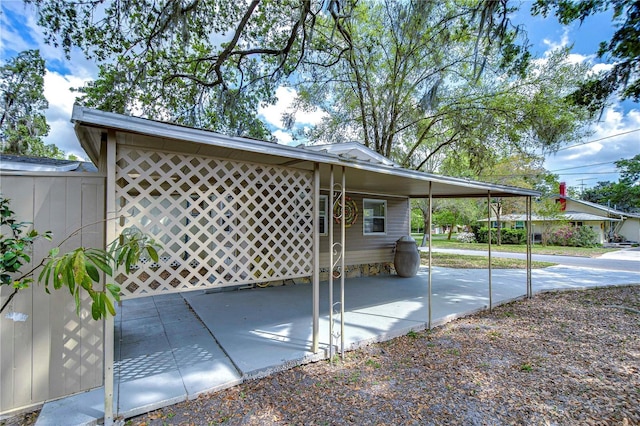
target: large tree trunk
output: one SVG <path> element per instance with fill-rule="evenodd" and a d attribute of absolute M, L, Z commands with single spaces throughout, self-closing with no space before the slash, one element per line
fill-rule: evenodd
<path fill-rule="evenodd" d="M 427 242 L 430 237 L 429 220 L 428 216 L 428 212 L 423 212 L 423 230 L 424 228 L 423 237 L 420 246 L 423 247 L 427 246 Z"/>

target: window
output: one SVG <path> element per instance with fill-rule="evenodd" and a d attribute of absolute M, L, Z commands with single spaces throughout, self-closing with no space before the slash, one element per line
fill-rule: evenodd
<path fill-rule="evenodd" d="M 523 221 L 516 221 L 515 224 L 515 229 L 525 229 L 525 222 Z"/>
<path fill-rule="evenodd" d="M 319 202 L 319 232 L 322 237 L 328 235 L 327 211 L 328 199 L 328 195 L 320 195 Z"/>
<path fill-rule="evenodd" d="M 365 235 L 378 234 L 386 234 L 386 218 L 387 204 L 386 200 L 363 199 L 363 232 Z"/>

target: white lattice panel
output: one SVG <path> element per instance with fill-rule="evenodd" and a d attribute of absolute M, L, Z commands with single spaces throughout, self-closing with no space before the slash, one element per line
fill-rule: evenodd
<path fill-rule="evenodd" d="M 119 231 L 127 227 L 134 226 L 151 235 L 163 245 L 160 262 L 151 264 L 149 259 L 141 259 L 141 263 L 127 273 L 120 273 L 117 278 L 122 288 L 123 298 L 161 292 L 174 292 L 192 288 L 236 285 L 308 276 L 312 269 L 312 173 L 286 168 L 230 161 L 206 157 L 158 152 L 118 146 L 116 173 L 116 199 L 120 209 Z"/>

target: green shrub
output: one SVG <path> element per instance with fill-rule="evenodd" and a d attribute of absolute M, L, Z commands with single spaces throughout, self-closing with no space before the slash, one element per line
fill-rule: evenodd
<path fill-rule="evenodd" d="M 503 228 L 501 231 L 501 244 L 512 244 L 517 245 L 526 243 L 526 230 Z M 482 243 L 488 243 L 488 228 L 482 227 L 477 230 L 476 234 L 476 238 L 477 242 Z M 493 228 L 491 230 L 491 244 L 497 244 L 497 229 Z"/>
<path fill-rule="evenodd" d="M 488 243 L 488 231 L 489 231 L 487 227 L 482 227 L 477 229 L 475 233 L 476 237 L 476 241 L 479 243 Z M 497 229 L 491 229 L 491 243 L 496 245 L 497 241 L 497 234 L 496 236 Z"/>
<path fill-rule="evenodd" d="M 553 232 L 550 237 L 549 242 L 550 245 L 578 247 L 594 247 L 598 245 L 598 235 L 591 227 L 585 226 L 580 226 L 576 227 L 569 225 L 564 225 Z"/>
<path fill-rule="evenodd" d="M 502 244 L 513 244 L 518 245 L 526 243 L 526 230 L 522 229 L 502 229 L 501 240 Z"/>

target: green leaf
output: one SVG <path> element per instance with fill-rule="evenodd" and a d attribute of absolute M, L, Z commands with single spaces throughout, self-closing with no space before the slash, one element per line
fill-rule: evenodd
<path fill-rule="evenodd" d="M 155 263 L 159 261 L 159 257 L 157 252 L 155 248 L 152 246 L 147 246 L 146 248 L 149 255 Z"/>
<path fill-rule="evenodd" d="M 13 252 L 8 252 L 4 254 L 4 262 L 6 263 L 15 258 L 16 258 L 16 254 Z"/>
<path fill-rule="evenodd" d="M 137 256 L 135 251 L 132 249 L 130 249 L 126 259 L 126 272 L 129 273 L 131 268 L 131 266 L 135 264 L 137 260 Z"/>
<path fill-rule="evenodd" d="M 100 280 L 100 275 L 97 269 L 93 264 L 86 262 L 85 261 L 85 265 L 86 271 L 91 280 L 95 282 L 99 282 Z"/>
<path fill-rule="evenodd" d="M 73 257 L 69 256 L 65 256 L 63 259 L 63 264 L 62 268 L 63 276 L 63 280 L 68 287 L 72 295 L 74 293 L 74 289 L 76 285 L 74 277 L 73 262 L 72 264 Z"/>
<path fill-rule="evenodd" d="M 95 320 L 101 319 L 100 318 L 100 309 L 98 303 L 94 300 L 91 307 L 92 318 Z"/>
<path fill-rule="evenodd" d="M 80 287 L 76 287 L 74 294 L 73 292 L 74 296 L 76 309 L 76 315 L 79 315 L 80 311 L 81 302 L 80 297 Z"/>
<path fill-rule="evenodd" d="M 84 280 L 87 273 L 85 266 L 85 262 L 84 253 L 81 249 L 77 249 L 73 257 L 73 278 L 76 283 L 82 283 Z"/>
<path fill-rule="evenodd" d="M 114 284 L 106 284 L 107 289 L 115 300 L 118 301 L 120 300 L 120 291 L 121 291 L 120 287 Z"/>
<path fill-rule="evenodd" d="M 115 308 L 113 304 L 106 294 L 102 293 L 104 297 L 104 299 L 103 297 L 107 309 L 112 316 L 115 316 L 116 314 Z"/>
<path fill-rule="evenodd" d="M 57 290 L 61 288 L 64 282 L 63 277 L 64 279 L 64 272 L 62 267 L 63 263 L 64 262 L 60 259 L 54 260 L 54 270 L 53 280 L 54 288 Z"/>
<path fill-rule="evenodd" d="M 59 247 L 54 247 L 54 248 L 50 250 L 48 256 L 52 258 L 56 257 L 59 253 L 60 249 Z"/>
<path fill-rule="evenodd" d="M 128 254 L 128 247 L 121 247 L 123 248 L 119 251 L 117 259 L 117 265 L 120 266 L 124 263 L 125 256 L 129 255 Z"/>
<path fill-rule="evenodd" d="M 44 266 L 38 277 L 38 282 L 42 282 L 44 281 L 45 288 L 49 287 L 48 286 L 51 272 L 51 266 L 52 261 L 50 259 Z"/>
<path fill-rule="evenodd" d="M 106 274 L 110 276 L 114 273 L 110 265 L 106 262 L 104 257 L 102 257 L 98 254 L 92 253 L 87 253 L 87 257 L 101 270 Z"/>
<path fill-rule="evenodd" d="M 93 283 L 89 275 L 85 275 L 83 279 L 82 283 L 80 283 L 81 287 L 88 291 L 89 292 L 93 291 Z"/>
<path fill-rule="evenodd" d="M 30 283 L 34 280 L 27 278 L 26 279 L 14 281 L 13 286 L 15 289 L 19 289 L 20 290 L 28 288 Z"/>

